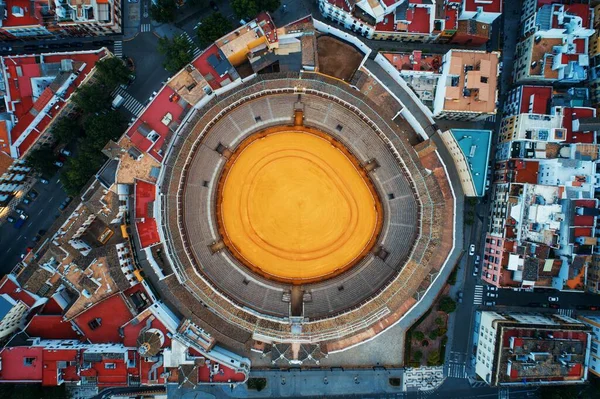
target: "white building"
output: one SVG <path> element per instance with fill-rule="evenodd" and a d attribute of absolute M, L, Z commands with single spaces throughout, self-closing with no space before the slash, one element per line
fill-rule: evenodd
<path fill-rule="evenodd" d="M 475 371 L 478 376 L 492 386 L 554 385 L 567 384 L 582 384 L 587 380 L 590 351 L 592 340 L 589 326 L 570 317 L 558 314 L 548 315 L 521 313 L 499 313 L 491 311 L 479 312 L 480 320 L 478 333 Z"/>
<path fill-rule="evenodd" d="M 583 322 L 592 328 L 592 341 L 591 346 L 589 366 L 590 372 L 600 377 L 600 316 L 596 315 L 588 315 L 584 316 L 579 316 L 579 320 Z"/>

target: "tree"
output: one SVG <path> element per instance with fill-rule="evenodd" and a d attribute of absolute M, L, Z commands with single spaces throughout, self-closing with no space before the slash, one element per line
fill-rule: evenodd
<path fill-rule="evenodd" d="M 254 18 L 258 13 L 262 11 L 266 11 L 273 12 L 279 8 L 280 4 L 280 0 L 231 0 L 231 6 L 235 13 L 238 18 Z"/>
<path fill-rule="evenodd" d="M 266 387 L 268 381 L 264 378 L 249 378 L 247 382 L 248 388 L 248 389 L 253 390 L 255 390 L 259 392 Z"/>
<path fill-rule="evenodd" d="M 441 299 L 438 306 L 439 306 L 439 310 L 449 314 L 450 313 L 454 312 L 456 309 L 456 302 L 449 297 L 450 296 L 445 296 L 441 298 Z"/>
<path fill-rule="evenodd" d="M 437 329 L 430 331 L 428 335 L 428 336 L 431 340 L 435 340 L 437 339 L 439 335 L 437 333 Z"/>
<path fill-rule="evenodd" d="M 95 113 L 110 107 L 111 103 L 111 95 L 110 90 L 107 90 L 103 85 L 98 82 L 94 83 L 90 83 L 79 87 L 75 92 L 73 99 L 73 101 L 77 107 L 81 109 L 84 113 L 89 114 Z"/>
<path fill-rule="evenodd" d="M 424 354 L 420 351 L 418 350 L 413 353 L 413 359 L 418 362 L 422 359 L 423 355 Z"/>
<path fill-rule="evenodd" d="M 68 117 L 62 117 L 57 120 L 53 123 L 51 130 L 53 136 L 57 141 L 58 143 L 67 144 L 82 134 L 82 131 L 76 119 Z"/>
<path fill-rule="evenodd" d="M 26 160 L 27 165 L 38 172 L 46 176 L 52 176 L 58 167 L 53 163 L 56 162 L 56 157 L 53 152 L 51 148 L 47 146 L 41 146 L 31 151 Z"/>
<path fill-rule="evenodd" d="M 61 181 L 67 193 L 72 196 L 78 195 L 81 190 L 88 181 L 98 170 L 104 161 L 105 157 L 101 152 L 90 153 L 88 152 L 82 153 L 77 156 L 69 158 L 65 167 L 61 174 Z"/>
<path fill-rule="evenodd" d="M 198 38 L 202 47 L 207 46 L 224 35 L 231 31 L 233 27 L 229 20 L 220 13 L 216 12 L 203 20 L 201 25 L 198 26 L 197 33 Z"/>
<path fill-rule="evenodd" d="M 85 131 L 86 138 L 85 142 L 86 146 L 90 146 L 92 151 L 100 151 L 110 139 L 116 140 L 124 132 L 125 124 L 122 114 L 117 111 L 110 111 L 91 116 L 86 120 Z"/>
<path fill-rule="evenodd" d="M 412 333 L 413 338 L 418 341 L 420 341 L 424 339 L 424 337 L 425 337 L 423 332 L 417 330 Z"/>
<path fill-rule="evenodd" d="M 427 361 L 429 367 L 430 366 L 434 366 L 439 364 L 440 362 L 440 356 L 439 351 L 434 351 L 429 353 Z"/>
<path fill-rule="evenodd" d="M 174 21 L 176 16 L 177 5 L 175 0 L 157 0 L 156 3 L 151 5 L 150 10 L 150 15 L 151 19 L 157 22 L 162 23 L 169 23 Z"/>
<path fill-rule="evenodd" d="M 443 326 L 445 324 L 443 319 L 441 318 L 443 317 L 436 317 L 435 321 L 434 321 L 436 325 L 441 326 Z"/>
<path fill-rule="evenodd" d="M 158 44 L 158 50 L 160 54 L 164 55 L 166 59 L 163 65 L 166 70 L 173 73 L 178 71 L 193 60 L 192 44 L 182 35 L 178 35 L 171 40 L 165 37 L 160 38 Z"/>
<path fill-rule="evenodd" d="M 128 83 L 131 72 L 120 58 L 112 57 L 98 61 L 95 66 L 98 74 L 98 78 L 106 85 L 110 87 L 115 87 L 118 85 Z"/>

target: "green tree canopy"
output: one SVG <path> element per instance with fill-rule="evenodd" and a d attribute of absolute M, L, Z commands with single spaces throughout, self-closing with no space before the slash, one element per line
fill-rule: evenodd
<path fill-rule="evenodd" d="M 425 336 L 423 332 L 417 330 L 412 333 L 412 335 L 414 339 L 419 341 L 424 339 Z"/>
<path fill-rule="evenodd" d="M 456 309 L 456 303 L 453 299 L 448 296 L 445 296 L 441 298 L 441 299 L 438 306 L 439 306 L 439 310 L 449 314 L 450 313 L 454 312 Z"/>
<path fill-rule="evenodd" d="M 440 355 L 439 351 L 432 351 L 434 352 L 430 352 L 427 359 L 427 362 L 429 366 L 435 366 L 439 364 L 440 362 Z"/>
<path fill-rule="evenodd" d="M 202 47 L 205 47 L 226 34 L 231 31 L 233 27 L 229 20 L 220 13 L 217 12 L 204 19 L 197 29 L 197 35 Z"/>
<path fill-rule="evenodd" d="M 193 58 L 192 45 L 183 35 L 179 35 L 170 40 L 165 37 L 160 38 L 158 44 L 158 50 L 160 54 L 164 55 L 166 59 L 163 65 L 166 70 L 172 73 L 178 72 L 181 69 L 186 65 L 191 62 Z"/>
<path fill-rule="evenodd" d="M 101 60 L 96 63 L 96 67 L 99 79 L 108 86 L 115 87 L 118 85 L 128 83 L 131 72 L 122 60 L 116 57 L 111 57 Z"/>
<path fill-rule="evenodd" d="M 61 117 L 54 122 L 51 129 L 52 135 L 56 139 L 58 143 L 67 144 L 82 134 L 82 130 L 78 124 L 77 119 L 69 117 Z"/>
<path fill-rule="evenodd" d="M 27 165 L 36 171 L 46 176 L 51 176 L 55 172 L 57 168 L 54 164 L 57 160 L 57 159 L 51 148 L 47 146 L 41 146 L 37 148 L 32 150 L 27 156 L 26 161 Z"/>
<path fill-rule="evenodd" d="M 85 154 L 81 154 L 76 157 L 69 158 L 66 165 L 61 174 L 61 181 L 67 193 L 72 196 L 79 194 L 79 193 L 89 179 L 98 171 L 105 159 L 105 156 L 100 152 L 91 153 L 87 152 Z"/>
<path fill-rule="evenodd" d="M 263 11 L 267 11 L 272 12 L 278 9 L 280 5 L 280 0 L 232 0 L 230 3 L 232 8 L 234 12 L 238 18 L 254 18 L 259 12 Z"/>
<path fill-rule="evenodd" d="M 93 83 L 89 83 L 79 87 L 75 92 L 73 97 L 73 101 L 77 107 L 87 114 L 95 113 L 109 108 L 111 104 L 111 95 L 110 90 L 107 90 L 103 85 L 98 82 Z"/>
<path fill-rule="evenodd" d="M 422 359 L 423 355 L 423 353 L 419 350 L 418 350 L 413 353 L 413 359 L 418 362 Z"/>
<path fill-rule="evenodd" d="M 125 127 L 124 119 L 121 113 L 117 111 L 112 110 L 110 111 L 90 116 L 86 121 L 85 130 L 86 140 L 86 144 L 99 151 L 105 146 L 108 141 L 112 139 L 115 140 L 122 135 Z"/>
<path fill-rule="evenodd" d="M 162 23 L 169 23 L 174 21 L 176 16 L 177 5 L 175 0 L 157 0 L 156 4 L 152 4 L 150 8 L 150 15 L 151 19 L 157 22 Z"/>

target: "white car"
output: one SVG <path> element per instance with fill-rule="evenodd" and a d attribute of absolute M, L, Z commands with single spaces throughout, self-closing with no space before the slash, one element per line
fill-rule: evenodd
<path fill-rule="evenodd" d="M 487 296 L 493 298 L 497 298 L 498 296 L 498 294 L 496 293 L 489 292 L 488 291 Z"/>
<path fill-rule="evenodd" d="M 488 290 L 491 291 L 498 291 L 498 287 L 494 286 L 487 286 Z"/>
<path fill-rule="evenodd" d="M 469 248 L 469 255 L 472 256 L 474 255 L 475 251 L 475 245 L 473 244 L 471 244 Z"/>
<path fill-rule="evenodd" d="M 557 302 L 559 301 L 559 297 L 554 297 L 550 296 L 549 298 L 548 296 L 548 301 L 551 302 Z"/>
<path fill-rule="evenodd" d="M 60 168 L 64 166 L 64 163 L 60 161 L 56 161 L 55 163 L 54 161 L 54 165 Z"/>

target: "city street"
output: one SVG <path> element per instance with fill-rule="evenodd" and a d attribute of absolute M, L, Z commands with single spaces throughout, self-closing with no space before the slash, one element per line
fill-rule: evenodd
<path fill-rule="evenodd" d="M 57 173 L 53 178 L 49 180 L 49 184 L 43 184 L 39 182 L 32 188 L 39 193 L 37 198 L 28 205 L 19 204 L 19 207 L 23 208 L 29 217 L 20 229 L 15 229 L 14 224 L 6 222 L 0 225 L 0 274 L 3 275 L 10 272 L 21 258 L 21 254 L 25 253 L 27 247 L 34 247 L 36 243 L 35 244 L 32 240 L 40 230 L 47 230 L 60 214 L 59 206 L 67 196 L 63 189 L 62 185 L 58 182 L 60 173 Z M 10 213 L 15 218 L 15 212 Z"/>

